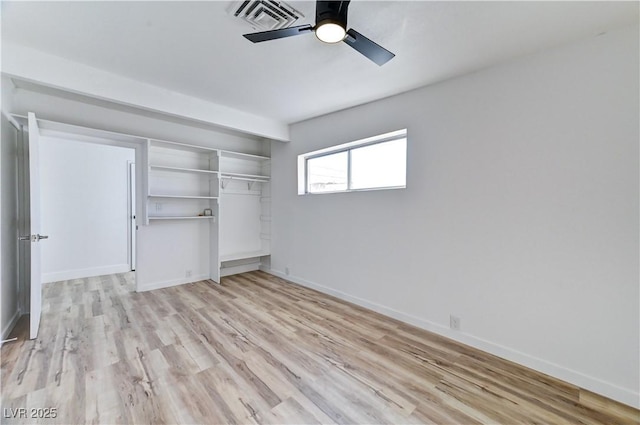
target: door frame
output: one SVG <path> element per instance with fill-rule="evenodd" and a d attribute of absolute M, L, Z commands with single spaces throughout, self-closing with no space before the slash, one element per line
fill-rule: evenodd
<path fill-rule="evenodd" d="M 30 211 L 29 186 L 30 181 L 29 177 L 28 135 L 24 125 L 20 123 L 18 132 L 17 161 L 17 186 L 18 224 L 17 222 L 18 231 L 17 235 L 26 235 L 30 233 L 29 223 Z M 17 272 L 18 286 L 18 307 L 21 315 L 29 313 L 30 297 L 30 249 L 27 249 L 26 243 L 19 241 L 18 246 L 18 268 Z"/>
<path fill-rule="evenodd" d="M 128 255 L 129 267 L 131 271 L 135 271 L 136 267 L 136 246 L 137 226 L 136 222 L 137 218 L 136 209 L 136 202 L 135 202 L 137 194 L 135 185 L 136 181 L 136 169 L 134 161 L 127 161 L 127 171 L 128 193 L 128 212 L 127 210 L 128 217 L 127 224 L 128 232 Z"/>

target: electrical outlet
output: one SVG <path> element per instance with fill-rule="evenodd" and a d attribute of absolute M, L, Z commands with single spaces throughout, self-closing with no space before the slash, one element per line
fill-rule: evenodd
<path fill-rule="evenodd" d="M 454 330 L 460 330 L 460 318 L 456 316 L 452 315 L 450 315 L 450 328 Z"/>
<path fill-rule="evenodd" d="M 191 277 L 192 275 L 192 270 L 186 270 L 185 274 L 187 278 L 188 277 Z"/>

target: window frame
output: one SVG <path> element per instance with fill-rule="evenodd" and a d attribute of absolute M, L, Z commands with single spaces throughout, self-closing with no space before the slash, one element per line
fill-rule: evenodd
<path fill-rule="evenodd" d="M 406 128 L 403 129 L 347 143 L 303 154 L 298 156 L 299 166 L 303 166 L 304 180 L 304 184 L 302 189 L 298 184 L 298 195 L 317 195 L 337 193 L 356 192 L 378 190 L 406 189 L 406 167 L 405 170 L 405 184 L 400 186 L 379 186 L 356 189 L 352 189 L 352 151 L 357 149 L 398 140 L 405 139 L 405 148 L 408 143 L 408 133 Z M 309 166 L 307 161 L 340 153 L 347 152 L 347 188 L 343 190 L 313 192 L 309 190 Z M 405 167 L 406 165 L 406 152 L 405 154 Z M 299 169 L 299 180 L 301 175 Z"/>

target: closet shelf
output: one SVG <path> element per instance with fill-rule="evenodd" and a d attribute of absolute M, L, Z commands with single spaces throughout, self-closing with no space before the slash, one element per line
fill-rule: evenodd
<path fill-rule="evenodd" d="M 267 182 L 270 180 L 270 176 L 259 175 L 245 174 L 239 173 L 221 172 L 220 174 L 221 178 L 254 181 Z"/>
<path fill-rule="evenodd" d="M 225 180 L 235 180 L 244 181 L 248 182 L 248 188 L 250 191 L 254 183 L 268 183 L 270 178 L 269 176 L 254 175 L 248 174 L 235 173 L 222 172 L 220 175 L 221 185 L 224 190 L 226 186 Z"/>
<path fill-rule="evenodd" d="M 252 160 L 261 161 L 266 161 L 271 159 L 270 157 L 259 155 L 236 152 L 223 150 L 220 151 L 221 156 L 226 157 L 240 159 Z"/>
<path fill-rule="evenodd" d="M 214 153 L 218 152 L 218 149 L 188 144 L 168 141 L 149 139 L 152 146 L 171 149 L 180 150 L 199 153 L 203 153 L 207 152 L 210 153 Z"/>
<path fill-rule="evenodd" d="M 268 180 L 261 179 L 246 177 L 225 176 L 221 176 L 221 180 L 232 180 L 245 181 L 254 183 L 258 182 L 259 183 L 267 183 L 270 181 Z M 223 187 L 224 189 L 224 185 L 223 183 Z"/>
<path fill-rule="evenodd" d="M 222 262 L 238 260 L 251 258 L 255 258 L 263 256 L 267 256 L 271 254 L 269 250 L 261 250 L 259 251 L 253 251 L 236 253 L 230 254 L 226 254 L 220 255 L 220 261 Z"/>
<path fill-rule="evenodd" d="M 180 195 L 173 195 L 153 194 L 149 194 L 148 197 L 153 198 L 167 198 L 172 199 L 170 198 L 183 199 L 205 199 L 209 200 L 214 199 L 218 199 L 218 197 L 206 196 L 202 196 Z"/>
<path fill-rule="evenodd" d="M 148 216 L 149 220 L 185 220 L 198 219 L 202 219 L 209 220 L 214 218 L 214 216 Z"/>
<path fill-rule="evenodd" d="M 212 174 L 216 175 L 220 173 L 218 171 L 210 170 L 194 169 L 168 166 L 154 165 L 149 165 L 150 170 L 169 171 L 179 172 L 192 173 Z"/>

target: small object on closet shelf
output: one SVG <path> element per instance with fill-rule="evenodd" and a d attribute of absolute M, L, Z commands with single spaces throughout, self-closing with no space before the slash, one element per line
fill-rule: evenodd
<path fill-rule="evenodd" d="M 208 208 L 204 209 L 204 216 L 212 216 L 212 209 Z"/>

